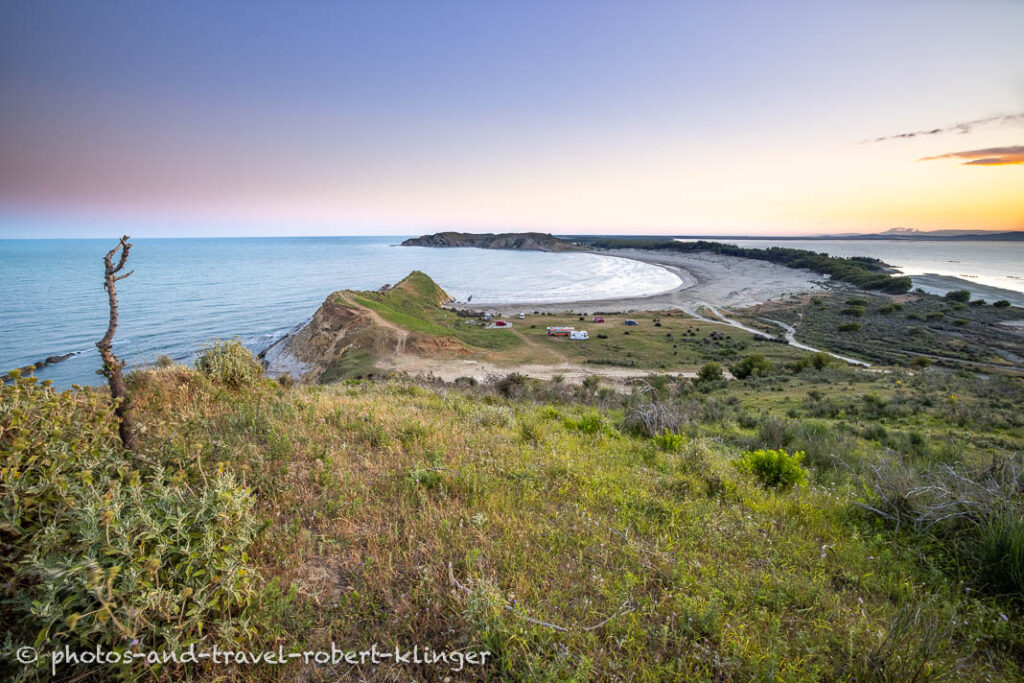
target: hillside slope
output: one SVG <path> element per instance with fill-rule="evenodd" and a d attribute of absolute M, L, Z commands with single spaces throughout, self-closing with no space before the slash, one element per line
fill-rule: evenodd
<path fill-rule="evenodd" d="M 493 653 L 487 665 L 454 672 L 441 665 L 200 666 L 188 670 L 198 680 L 415 679 L 494 680 L 935 680 L 1020 680 L 1022 631 L 1012 592 L 1012 557 L 999 575 L 993 555 L 976 568 L 934 536 L 891 525 L 858 505 L 884 506 L 860 479 L 899 456 L 900 482 L 913 482 L 936 461 L 966 468 L 1020 448 L 1020 387 L 1003 380 L 976 396 L 968 380 L 932 373 L 868 376 L 849 370 L 808 371 L 774 393 L 775 378 L 702 385 L 652 378 L 648 389 L 628 398 L 509 378 L 488 390 L 370 381 L 290 388 L 254 377 L 245 382 L 172 366 L 130 377 L 144 452 L 136 461 L 119 449 L 103 391 L 55 392 L 22 379 L 4 386 L 0 398 L 0 496 L 4 513 L 3 613 L 15 643 L 123 646 L 135 639 L 154 649 L 193 641 L 250 650 L 330 650 L 330 642 L 359 647 L 400 645 Z M 806 479 L 793 486 L 771 485 L 739 466 L 750 448 L 780 447 L 808 452 Z M 635 420 L 652 400 L 673 431 L 649 437 Z M 962 411 L 955 444 L 946 433 L 952 409 Z M 186 666 L 163 669 L 169 679 L 185 678 Z"/>

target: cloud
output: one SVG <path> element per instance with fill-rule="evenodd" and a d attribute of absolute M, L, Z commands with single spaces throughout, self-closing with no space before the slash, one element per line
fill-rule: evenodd
<path fill-rule="evenodd" d="M 902 133 L 879 137 L 862 142 L 867 143 L 872 143 L 892 140 L 913 138 L 925 136 L 931 136 L 954 132 L 962 134 L 970 133 L 974 128 L 991 125 L 1019 125 L 1024 124 L 1024 111 L 1012 114 L 993 116 L 943 127 Z"/>
<path fill-rule="evenodd" d="M 965 159 L 963 165 L 978 165 L 982 166 L 1001 165 L 1011 165 L 1024 164 L 1024 146 L 1014 146 L 990 148 L 949 153 L 940 155 L 920 158 L 919 161 L 925 161 L 945 159 Z"/>

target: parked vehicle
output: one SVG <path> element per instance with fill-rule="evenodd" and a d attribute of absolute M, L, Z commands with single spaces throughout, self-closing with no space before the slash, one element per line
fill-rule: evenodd
<path fill-rule="evenodd" d="M 525 313 L 519 313 L 517 317 L 521 320 L 525 319 Z"/>
<path fill-rule="evenodd" d="M 574 331 L 574 327 L 568 326 L 550 326 L 545 329 L 548 336 L 563 336 L 568 337 Z"/>
<path fill-rule="evenodd" d="M 575 340 L 589 340 L 589 335 L 588 331 L 584 330 L 570 332 L 570 339 Z"/>
<path fill-rule="evenodd" d="M 503 320 L 498 320 L 494 322 L 494 326 L 497 327 L 504 327 L 509 326 L 509 323 Z"/>
<path fill-rule="evenodd" d="M 624 324 L 628 326 L 635 326 L 639 324 L 636 320 L 630 319 L 626 319 L 628 320 L 625 320 Z"/>
<path fill-rule="evenodd" d="M 592 318 L 592 322 L 597 323 L 601 323 L 605 322 L 603 317 L 599 316 L 595 316 Z"/>

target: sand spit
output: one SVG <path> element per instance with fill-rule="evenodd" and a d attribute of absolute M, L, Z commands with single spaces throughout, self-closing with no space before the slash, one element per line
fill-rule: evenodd
<path fill-rule="evenodd" d="M 585 313 L 598 311 L 609 312 L 680 310 L 693 313 L 706 306 L 729 309 L 740 309 L 791 296 L 821 291 L 830 286 L 826 276 L 767 262 L 709 253 L 677 253 L 632 249 L 594 252 L 599 254 L 636 260 L 668 269 L 681 278 L 682 284 L 673 291 L 648 296 L 552 303 L 493 304 L 475 301 L 470 304 L 455 302 L 453 306 L 483 310 L 500 309 L 504 314 L 533 311 Z"/>

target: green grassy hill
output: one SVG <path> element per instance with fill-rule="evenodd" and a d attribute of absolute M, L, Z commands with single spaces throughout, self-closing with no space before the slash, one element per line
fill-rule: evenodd
<path fill-rule="evenodd" d="M 151 648 L 217 643 L 237 649 L 329 649 L 331 641 L 357 646 L 400 644 L 493 652 L 489 665 L 456 673 L 424 666 L 290 666 L 166 668 L 155 672 L 168 678 L 291 680 L 298 678 L 580 680 L 762 679 L 803 680 L 1015 680 L 1022 675 L 1024 551 L 1020 471 L 1023 389 L 1017 379 L 977 379 L 936 371 L 881 374 L 829 367 L 732 381 L 689 382 L 655 375 L 626 397 L 589 383 L 576 387 L 509 376 L 488 387 L 376 381 L 293 388 L 261 378 L 239 346 L 226 345 L 205 372 L 171 366 L 130 377 L 144 447 L 137 457 L 121 451 L 104 391 L 56 392 L 24 378 L 5 384 L 0 395 L 0 473 L 3 621 L 17 644 L 128 647 L 136 638 Z M 417 302 L 438 292 L 415 289 L 372 297 L 382 315 L 422 315 Z M 943 486 L 967 503 L 959 507 L 936 492 Z M 24 671 L 5 659 L 6 675 Z"/>

